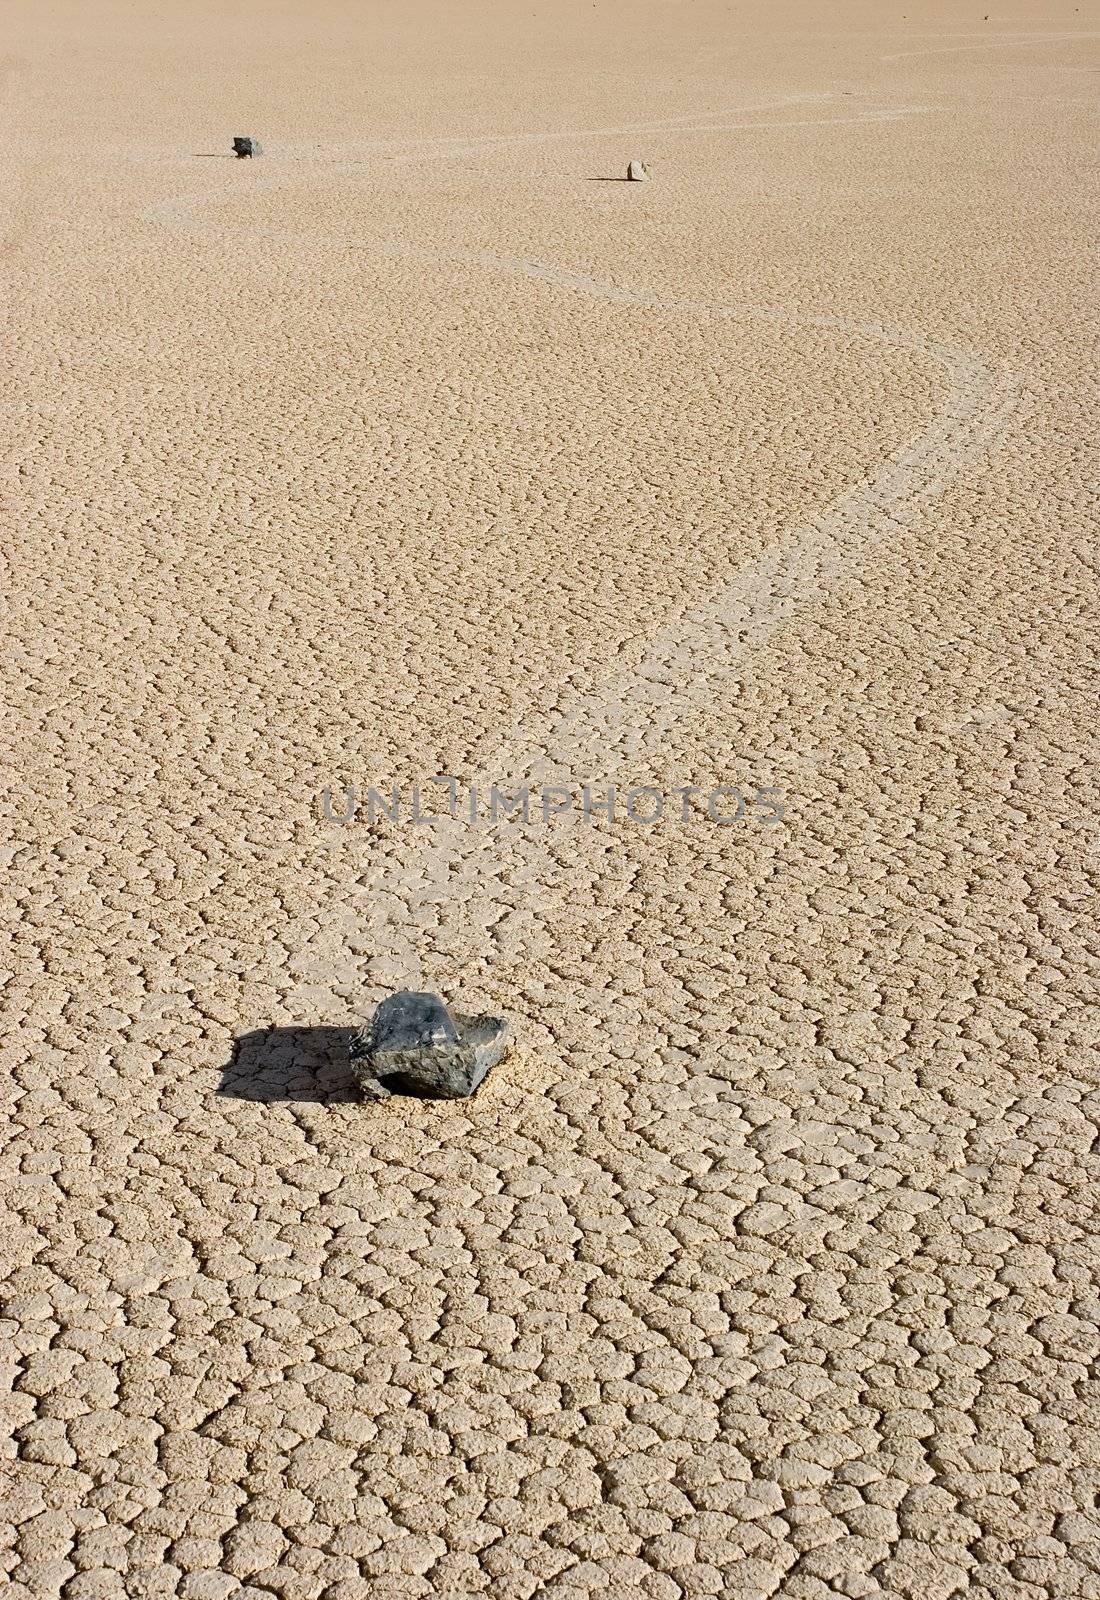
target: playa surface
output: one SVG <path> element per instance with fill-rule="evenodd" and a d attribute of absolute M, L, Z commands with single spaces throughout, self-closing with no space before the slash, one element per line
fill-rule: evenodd
<path fill-rule="evenodd" d="M 1096 597 L 1088 441 L 1099 433 L 1087 313 L 1094 303 L 1096 6 L 826 3 L 246 3 L 17 0 L 6 12 L 0 239 L 7 296 L 2 495 L 11 566 L 7 908 L 16 944 L 4 1042 L 6 1322 L 13 1355 L 9 1565 L 18 1595 L 236 1600 L 569 1595 L 1036 1599 L 1100 1594 L 1097 1190 Z M 346 1031 L 402 985 L 511 1020 L 517 1045 L 468 1102 L 356 1101 L 343 1055 Z M 231 159 L 234 134 L 263 141 L 259 160 Z M 531 812 L 490 817 L 493 786 Z"/>

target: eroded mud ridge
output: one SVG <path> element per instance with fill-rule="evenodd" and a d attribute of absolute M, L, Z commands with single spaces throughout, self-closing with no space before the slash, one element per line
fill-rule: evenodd
<path fill-rule="evenodd" d="M 18 4 L 0 150 L 0 222 L 10 330 L 1 493 L 16 603 L 5 671 L 10 969 L 6 992 L 3 1333 L 11 1348 L 3 1550 L 15 1595 L 336 1600 L 561 1595 L 1035 1599 L 1100 1593 L 1097 1240 L 1096 592 L 1085 442 L 1097 433 L 1087 328 L 1096 37 L 1072 4 L 984 19 L 956 9 L 695 4 L 315 8 Z M 780 826 L 716 826 L 702 810 L 652 829 L 573 814 L 529 826 L 326 821 L 319 794 L 354 780 L 406 792 L 433 772 L 483 792 L 491 785 L 774 787 L 786 800 Z M 461 1015 L 508 1016 L 517 1043 L 468 1101 L 358 1100 L 347 1040 L 387 991 L 432 988 Z M 237 127 L 263 141 L 260 159 L 233 159 Z"/>

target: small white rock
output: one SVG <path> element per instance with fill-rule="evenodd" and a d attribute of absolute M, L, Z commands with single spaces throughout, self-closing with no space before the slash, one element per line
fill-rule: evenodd
<path fill-rule="evenodd" d="M 629 164 L 627 176 L 629 181 L 643 181 L 647 180 L 649 176 L 647 167 L 643 162 L 637 159 L 632 159 Z"/>

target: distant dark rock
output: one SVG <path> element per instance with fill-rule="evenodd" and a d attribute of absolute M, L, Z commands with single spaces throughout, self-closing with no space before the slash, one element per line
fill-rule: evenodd
<path fill-rule="evenodd" d="M 262 147 L 257 139 L 247 136 L 236 136 L 233 140 L 233 150 L 238 159 L 262 155 Z"/>
<path fill-rule="evenodd" d="M 350 1067 L 365 1099 L 380 1100 L 397 1093 L 428 1098 L 464 1098 L 470 1096 L 508 1049 L 508 1029 L 505 1021 L 485 1016 L 452 1016 L 437 995 L 403 991 L 388 997 L 377 1009 L 371 1021 L 352 1038 L 349 1047 Z"/>

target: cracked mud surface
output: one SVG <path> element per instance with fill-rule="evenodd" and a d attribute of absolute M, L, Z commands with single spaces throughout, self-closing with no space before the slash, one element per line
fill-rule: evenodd
<path fill-rule="evenodd" d="M 351 7 L 17 3 L 1 69 L 0 250 L 8 296 L 1 492 L 14 598 L 6 663 L 8 964 L 2 1241 L 10 1419 L 1 1541 L 14 1595 L 228 1600 L 570 1595 L 1037 1599 L 1100 1594 L 1097 1189 L 1097 1043 L 1095 392 L 1089 385 L 1096 10 L 911 6 L 903 18 L 868 4 Z M 325 822 L 321 789 L 411 787 L 443 772 L 469 783 L 779 788 L 782 824 L 563 817 L 547 826 Z M 356 1102 L 342 1056 L 347 1034 L 393 986 L 428 984 L 459 1010 L 509 1015 L 519 1043 L 469 1103 Z M 264 141 L 257 162 L 217 159 L 241 131 Z M 650 164 L 649 184 L 608 183 L 634 155 Z"/>

